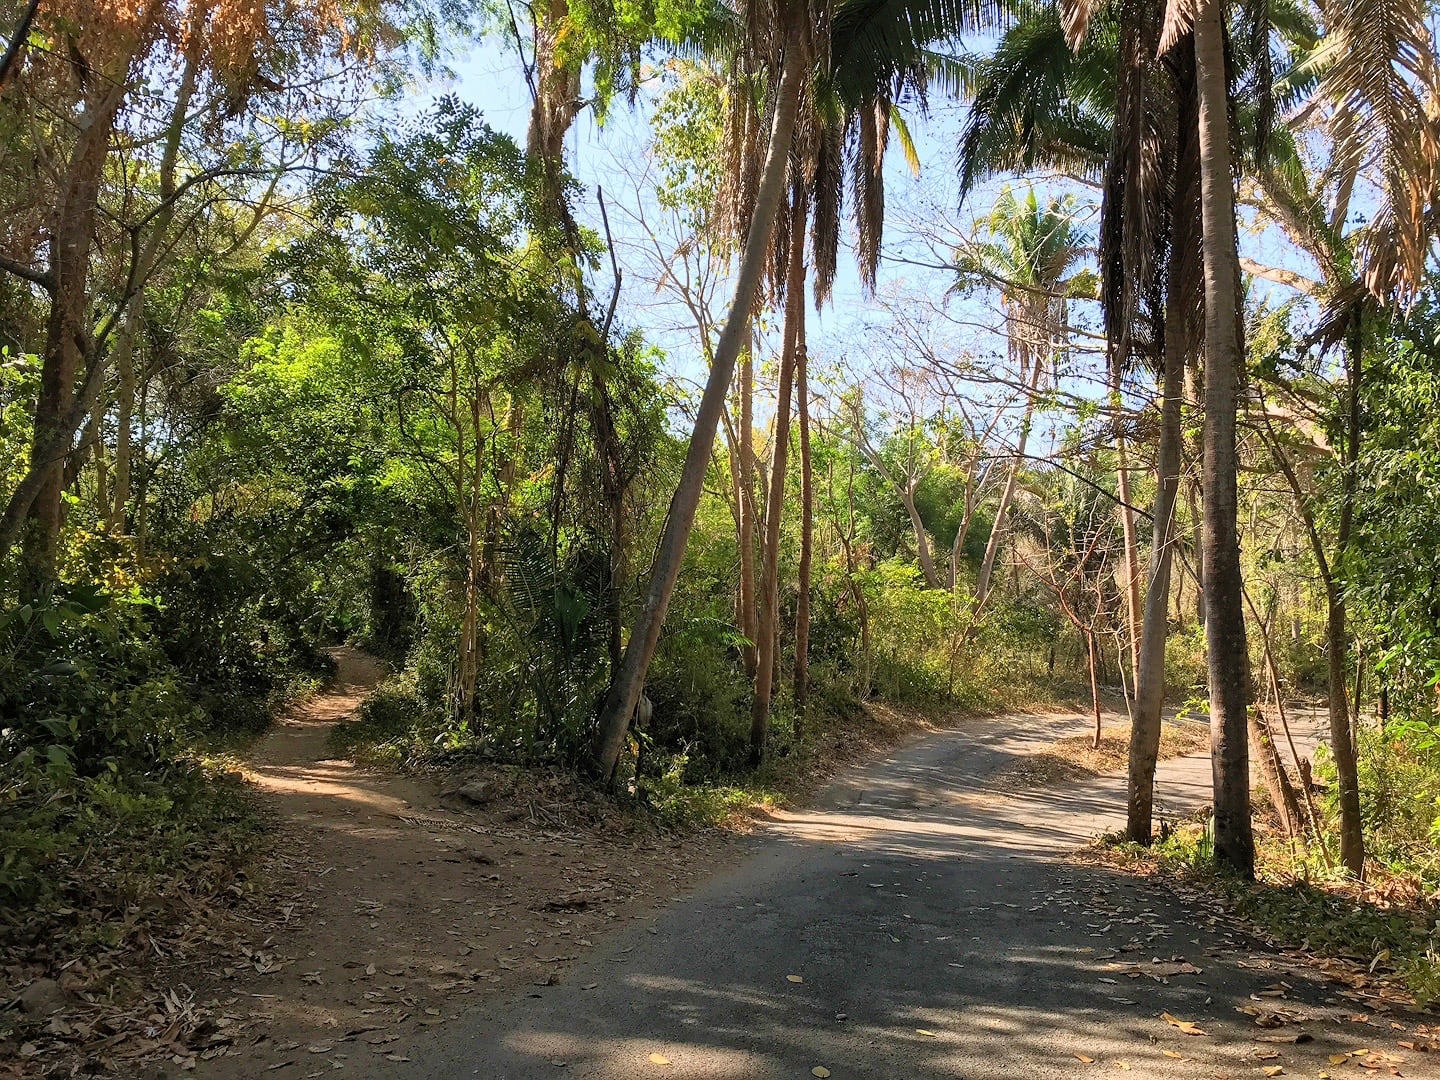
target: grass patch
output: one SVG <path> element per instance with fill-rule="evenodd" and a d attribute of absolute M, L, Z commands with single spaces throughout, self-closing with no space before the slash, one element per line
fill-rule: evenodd
<path fill-rule="evenodd" d="M 1276 835 L 1257 837 L 1257 879 L 1250 883 L 1215 871 L 1207 822 L 1183 823 L 1150 848 L 1124 842 L 1118 836 L 1104 838 L 1086 851 L 1086 857 L 1127 871 L 1163 879 L 1191 899 L 1218 898 L 1256 934 L 1283 948 L 1297 950 L 1322 959 L 1327 974 L 1369 1000 L 1397 995 L 1423 1008 L 1440 1001 L 1440 899 L 1427 891 L 1416 876 L 1378 869 L 1365 884 L 1349 880 L 1323 865 L 1319 855 Z"/>
<path fill-rule="evenodd" d="M 399 770 L 414 765 L 429 763 L 435 754 L 434 732 L 444 729 L 439 718 L 425 716 L 417 696 L 414 672 L 407 671 L 386 679 L 369 693 L 358 710 L 355 718 L 332 729 L 327 740 L 328 749 L 336 756 L 360 763 Z"/>

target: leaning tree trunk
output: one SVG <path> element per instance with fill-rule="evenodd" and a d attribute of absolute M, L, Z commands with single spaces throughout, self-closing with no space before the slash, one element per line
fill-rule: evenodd
<path fill-rule="evenodd" d="M 740 361 L 740 412 L 738 440 L 738 502 L 740 569 L 738 622 L 740 631 L 746 640 L 741 650 L 746 673 L 753 681 L 757 664 L 756 636 L 758 631 L 756 609 L 756 573 L 754 543 L 756 532 L 756 504 L 754 488 L 753 407 L 754 372 L 753 349 L 747 340 Z"/>
<path fill-rule="evenodd" d="M 1349 654 L 1348 614 L 1339 576 L 1344 573 L 1353 527 L 1355 492 L 1355 472 L 1360 446 L 1360 389 L 1363 337 L 1362 315 L 1354 316 L 1347 342 L 1345 463 L 1342 507 L 1337 531 L 1335 557 L 1326 576 L 1329 695 L 1329 715 L 1332 753 L 1336 766 L 1341 822 L 1341 860 L 1349 874 L 1364 879 L 1365 853 L 1355 743 L 1355 730 L 1347 693 L 1347 658 Z"/>
<path fill-rule="evenodd" d="M 758 663 L 754 687 L 750 741 L 750 763 L 757 767 L 763 759 L 767 739 L 778 652 L 779 553 L 787 469 L 793 380 L 805 312 L 804 228 L 808 212 L 803 186 L 796 183 L 792 198 L 785 300 L 784 337 L 778 380 L 771 475 L 766 512 L 762 567 L 760 577 L 759 622 L 757 640 Z"/>
<path fill-rule="evenodd" d="M 1298 797 L 1279 755 L 1268 723 L 1257 704 L 1249 710 L 1249 735 L 1251 750 L 1255 755 L 1261 777 L 1286 837 L 1293 838 L 1302 835 L 1303 824 Z"/>
<path fill-rule="evenodd" d="M 1154 781 L 1161 735 L 1166 684 L 1165 655 L 1168 636 L 1168 603 L 1175 549 L 1179 539 L 1176 521 L 1182 467 L 1183 431 L 1182 418 L 1187 358 L 1198 345 L 1202 330 L 1196 318 L 1203 306 L 1197 255 L 1201 234 L 1198 180 L 1198 119 L 1195 112 L 1193 63 L 1182 63 L 1176 79 L 1180 127 L 1172 221 L 1172 239 L 1168 264 L 1160 426 L 1157 457 L 1157 487 L 1153 510 L 1152 558 L 1145 599 L 1128 760 L 1127 839 L 1146 845 L 1152 840 Z M 1193 39 L 1177 45 L 1193 52 Z"/>
<path fill-rule="evenodd" d="M 916 544 L 917 558 L 927 588 L 936 589 L 941 588 L 941 582 L 935 566 L 927 529 L 919 512 L 915 497 L 915 488 L 913 479 L 907 478 L 899 491 L 900 496 L 910 521 Z"/>
<path fill-rule="evenodd" d="M 683 558 L 709 465 L 720 415 L 724 407 L 737 357 L 748 330 L 751 307 L 765 269 L 769 241 L 784 198 L 789 153 L 806 67 L 799 35 L 793 28 L 788 35 L 766 158 L 739 267 L 734 298 L 716 348 L 677 489 L 669 509 L 651 573 L 645 600 L 626 648 L 624 659 L 609 689 L 598 719 L 597 739 L 592 762 L 595 773 L 608 783 L 618 764 L 630 720 L 639 699 Z"/>
<path fill-rule="evenodd" d="M 1195 21 L 1206 320 L 1204 450 L 1204 524 L 1205 602 L 1211 721 L 1215 860 L 1222 868 L 1245 877 L 1254 877 L 1254 848 L 1250 804 L 1248 737 L 1248 662 L 1237 527 L 1237 474 L 1236 423 L 1242 356 L 1238 304 L 1239 284 L 1224 41 L 1220 0 L 1199 0 Z"/>
<path fill-rule="evenodd" d="M 1024 391 L 1026 395 L 1021 427 L 1012 464 L 1007 474 L 1000 498 L 990 536 L 987 543 L 977 577 L 975 608 L 977 618 L 973 626 L 978 626 L 978 615 L 988 600 L 991 589 L 993 571 L 1004 532 L 1004 520 L 1015 491 L 1019 472 L 1023 465 L 1033 418 L 1042 365 L 1040 356 L 1031 356 L 1030 377 Z"/>
<path fill-rule="evenodd" d="M 811 609 L 810 595 L 813 551 L 814 501 L 810 432 L 808 377 L 808 357 L 804 318 L 797 327 L 796 358 L 796 394 L 797 398 L 801 473 L 801 531 L 797 581 L 797 600 L 795 634 L 794 698 L 797 738 L 803 737 L 808 699 L 809 673 L 809 640 Z"/>
<path fill-rule="evenodd" d="M 50 241 L 49 275 L 51 300 L 33 431 L 30 467 L 35 476 L 33 497 L 25 512 L 26 521 L 22 543 L 22 590 L 32 596 L 54 580 L 63 512 L 64 461 L 75 432 L 90 408 L 78 409 L 76 382 L 82 359 L 81 339 L 88 336 L 85 324 L 92 239 L 94 235 L 100 188 L 115 118 L 122 95 L 120 87 L 105 91 L 103 100 L 88 108 L 81 124 L 68 166 Z M 73 425 L 68 421 L 79 410 Z M 98 356 L 88 359 L 98 365 Z"/>
<path fill-rule="evenodd" d="M 1164 370 L 1150 574 L 1145 599 L 1128 760 L 1127 839 L 1146 845 L 1152 838 L 1154 779 L 1158 757 L 1166 683 L 1165 656 L 1168 633 L 1168 602 L 1175 538 L 1175 515 L 1180 472 L 1181 411 L 1183 344 L 1167 344 Z"/>

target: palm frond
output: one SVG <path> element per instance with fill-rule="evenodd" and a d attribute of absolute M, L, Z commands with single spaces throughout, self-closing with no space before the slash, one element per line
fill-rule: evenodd
<path fill-rule="evenodd" d="M 939 45 L 957 40 L 967 32 L 1006 24 L 1012 16 L 1014 0 L 834 0 L 830 60 L 837 91 L 848 105 L 857 106 L 890 90 L 897 82 L 924 71 L 930 52 Z"/>
<path fill-rule="evenodd" d="M 1376 296 L 1410 298 L 1420 285 L 1440 209 L 1440 72 L 1425 0 L 1324 0 L 1320 6 L 1328 32 L 1310 61 L 1333 108 L 1332 132 L 1336 141 L 1335 168 L 1347 172 L 1372 163 L 1380 172 L 1383 198 L 1363 241 L 1367 285 Z"/>

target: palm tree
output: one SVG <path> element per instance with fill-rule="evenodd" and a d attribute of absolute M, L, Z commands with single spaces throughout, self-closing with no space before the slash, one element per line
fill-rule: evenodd
<path fill-rule="evenodd" d="M 1076 223 L 1076 202 L 1072 196 L 1055 197 L 1042 207 L 1033 188 L 1020 200 L 1008 186 L 1000 195 L 987 221 L 991 240 L 971 244 L 956 254 L 957 287 L 999 286 L 1004 309 L 1010 362 L 1016 366 L 1023 400 L 1021 424 L 1012 462 L 1001 491 L 992 529 L 977 577 L 975 604 L 977 618 L 989 598 L 994 565 L 1006 528 L 1006 518 L 1024 460 L 1043 374 L 1053 368 L 1068 339 L 1067 301 L 1075 282 L 1070 272 L 1091 248 L 1091 239 Z"/>
<path fill-rule="evenodd" d="M 733 131 L 729 133 L 729 204 L 744 236 L 734 300 L 717 344 L 682 474 L 659 545 L 644 603 L 599 718 L 593 770 L 604 779 L 612 777 L 655 649 L 697 507 L 720 414 L 768 259 L 775 282 L 788 262 L 789 242 L 772 243 L 784 198 L 787 158 L 794 158 L 809 191 L 815 194 L 813 245 L 818 299 L 828 292 L 827 267 L 834 266 L 828 216 L 832 206 L 838 223 L 838 200 L 819 197 L 839 190 L 832 182 L 839 161 L 826 167 L 819 158 L 811 113 L 797 125 L 807 84 L 816 101 L 831 100 L 842 106 L 840 131 L 854 130 L 861 141 L 857 180 L 866 190 L 857 201 L 861 214 L 876 227 L 861 233 L 862 274 L 871 280 L 879 242 L 879 215 L 883 210 L 878 164 L 895 89 L 926 75 L 931 46 L 974 26 L 997 10 L 992 0 L 797 0 L 779 5 L 752 1 L 737 5 L 736 85 L 731 95 Z M 757 153 L 763 113 L 757 106 L 757 84 L 770 104 L 771 120 L 763 154 Z M 833 124 L 827 127 L 826 145 L 835 148 Z M 752 163 L 764 160 L 758 174 Z"/>
<path fill-rule="evenodd" d="M 763 44 L 765 52 L 753 47 L 754 70 L 775 73 L 773 117 L 737 275 L 734 299 L 718 340 L 677 489 L 671 501 L 642 608 L 599 715 L 593 766 L 600 778 L 608 783 L 618 765 L 630 719 L 636 709 L 694 521 L 718 426 L 739 352 L 749 331 L 751 313 L 765 270 L 773 229 L 783 202 L 788 162 L 802 90 L 813 53 L 816 25 L 808 4 L 785 5 L 775 25 L 766 26 L 760 12 L 752 12 L 747 25 L 752 40 Z"/>
<path fill-rule="evenodd" d="M 1216 801 L 1216 855 L 1221 864 L 1243 873 L 1253 873 L 1244 728 L 1248 695 L 1242 591 L 1235 517 L 1235 415 L 1241 361 L 1238 252 L 1234 224 L 1235 189 L 1230 157 L 1231 132 L 1221 0 L 1199 0 L 1194 17 L 1199 119 L 1206 292 L 1205 544 L 1207 627 Z M 1423 4 L 1401 4 L 1380 11 L 1352 0 L 1338 0 L 1321 6 L 1328 30 L 1312 64 L 1320 76 L 1319 91 L 1337 105 L 1331 127 L 1342 162 L 1349 165 L 1345 199 L 1366 159 L 1380 163 L 1383 197 L 1363 244 L 1367 290 L 1381 301 L 1412 295 L 1423 275 L 1440 205 L 1440 124 L 1432 110 L 1440 95 L 1440 66 Z M 1342 840 L 1347 870 L 1363 874 L 1363 838 L 1359 833 L 1358 793 L 1346 792 L 1350 802 Z M 1331 705 L 1332 741 L 1338 758 L 1350 756 L 1350 726 L 1342 679 Z M 1343 612 L 1331 611 L 1331 648 L 1345 649 Z M 1359 372 L 1351 365 L 1352 384 Z"/>
<path fill-rule="evenodd" d="M 1132 712 L 1127 829 L 1130 839 L 1148 844 L 1152 829 L 1153 783 L 1164 695 L 1164 658 L 1176 498 L 1181 468 L 1181 405 L 1187 361 L 1203 342 L 1198 104 L 1193 44 L 1187 19 L 1161 24 L 1159 7 L 1136 10 L 1121 24 L 1096 5 L 1071 4 L 1062 8 L 1029 6 L 991 58 L 974 66 L 971 91 L 976 104 L 962 146 L 962 178 L 968 186 L 976 176 L 1006 168 L 1045 165 L 1096 177 L 1105 189 L 1101 229 L 1102 296 L 1111 356 L 1112 385 L 1124 368 L 1138 362 L 1157 368 L 1162 388 L 1152 555 L 1136 667 L 1136 698 Z M 1241 111 L 1251 145 L 1268 144 L 1268 88 L 1272 83 L 1268 26 L 1248 10 L 1249 32 L 1235 35 L 1236 65 L 1246 82 L 1258 87 L 1260 106 Z M 1273 5 L 1267 13 L 1290 39 L 1303 41 L 1314 35 L 1307 15 L 1292 5 Z"/>
<path fill-rule="evenodd" d="M 1254 843 L 1251 822 L 1248 743 L 1249 661 L 1243 605 L 1243 582 L 1238 546 L 1236 424 L 1243 357 L 1238 299 L 1240 288 L 1224 32 L 1221 0 L 1198 0 L 1194 24 L 1202 219 L 1202 250 L 1205 286 L 1205 411 L 1203 435 L 1204 542 L 1207 656 L 1209 679 L 1214 816 L 1214 847 L 1216 863 L 1244 877 L 1254 876 Z"/>
<path fill-rule="evenodd" d="M 1058 5 L 1026 3 L 992 55 L 971 65 L 967 73 L 973 111 L 960 145 L 961 189 L 968 190 L 979 178 L 1004 171 L 1045 167 L 1095 179 L 1104 189 L 1100 231 L 1101 290 L 1113 380 L 1127 367 L 1141 363 L 1160 370 L 1161 408 L 1151 564 L 1144 604 L 1132 718 L 1127 832 L 1132 840 L 1149 843 L 1152 824 L 1153 781 L 1159 741 L 1170 572 L 1174 547 L 1174 506 L 1181 468 L 1181 404 L 1186 360 L 1199 348 L 1202 298 L 1198 256 L 1199 218 L 1193 55 L 1185 38 L 1158 60 L 1135 39 L 1141 27 L 1122 27 L 1102 11 L 1085 28 L 1063 18 Z"/>

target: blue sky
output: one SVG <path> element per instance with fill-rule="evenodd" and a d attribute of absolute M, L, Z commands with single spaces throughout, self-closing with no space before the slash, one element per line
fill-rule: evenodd
<path fill-rule="evenodd" d="M 649 139 L 644 94 L 634 109 L 618 102 L 601 128 L 590 111 L 582 113 L 568 140 L 569 167 L 584 188 L 576 213 L 588 226 L 601 227 L 595 187 L 603 187 L 625 280 L 619 319 L 642 330 L 667 353 L 669 374 L 688 386 L 697 386 L 705 371 L 697 338 L 675 306 L 655 293 L 655 259 L 640 257 L 644 234 L 633 222 L 636 212 L 653 213 L 656 204 L 634 177 L 642 169 Z M 942 258 L 947 243 L 929 244 L 913 235 L 915 222 L 934 222 L 925 206 L 943 206 L 952 228 L 987 212 L 1000 185 L 978 191 L 963 209 L 957 209 L 953 191 L 953 148 L 963 121 L 963 108 L 937 100 L 929 118 L 910 117 L 910 125 L 923 164 L 920 178 L 913 177 L 893 139 L 887 167 L 887 240 L 877 293 L 886 296 L 917 292 L 939 302 L 950 282 L 949 273 L 914 265 Z M 843 251 L 832 303 L 809 316 L 809 341 L 813 368 L 818 371 L 844 362 L 851 369 L 904 359 L 887 310 L 864 296 L 852 256 Z M 530 103 L 518 57 L 496 36 L 479 43 L 453 66 L 456 78 L 447 86 L 435 86 L 433 91 L 451 90 L 480 109 L 490 125 L 524 142 Z M 1003 357 L 1005 346 L 998 297 L 954 302 L 955 323 L 946 327 L 947 348 Z M 609 292 L 608 269 L 596 278 L 597 291 Z M 717 314 L 722 315 L 729 291 L 718 288 Z"/>
<path fill-rule="evenodd" d="M 896 329 L 896 310 L 905 318 L 929 306 L 939 311 L 952 276 L 921 264 L 943 260 L 951 243 L 988 212 L 1002 184 L 985 184 L 959 207 L 953 166 L 955 146 L 965 118 L 965 107 L 935 97 L 929 116 L 908 118 L 922 164 L 920 177 L 913 177 L 893 139 L 888 163 L 886 241 L 877 295 L 891 300 L 890 308 L 865 298 L 852 259 L 843 251 L 833 301 L 824 311 L 810 314 L 810 350 L 815 371 L 838 365 L 859 369 L 911 359 Z M 584 224 L 600 229 L 596 187 L 603 188 L 625 282 L 619 313 L 621 323 L 640 330 L 667 353 L 667 373 L 685 386 L 697 387 L 704 374 L 703 355 L 687 314 L 655 289 L 656 260 L 646 254 L 645 232 L 633 223 L 637 214 L 653 215 L 657 209 L 643 177 L 649 136 L 644 93 L 634 109 L 618 102 L 602 128 L 588 109 L 581 114 L 568 139 L 568 164 L 584 190 L 575 210 Z M 518 56 L 494 34 L 475 45 L 453 65 L 454 77 L 448 84 L 424 88 L 424 93 L 454 92 L 480 109 L 490 124 L 523 144 L 531 104 Z M 998 297 L 982 295 L 943 304 L 944 315 L 934 319 L 937 345 L 951 355 L 964 352 L 1001 362 L 1006 351 Z M 1009 181 L 1021 188 L 1033 183 L 1043 195 L 1070 191 L 1088 205 L 1086 225 L 1093 233 L 1098 217 L 1098 193 L 1069 181 L 1041 178 Z M 1264 261 L 1305 269 L 1275 236 L 1242 236 L 1242 246 Z M 1094 327 L 1099 305 L 1073 305 L 1071 317 Z M 1099 387 L 1074 380 L 1067 389 L 1088 398 L 1099 395 Z M 729 289 L 717 287 L 716 314 L 723 317 Z M 608 267 L 594 281 L 602 297 L 609 293 Z M 977 399 L 997 392 L 995 387 L 975 386 Z M 1144 379 L 1136 388 L 1142 396 L 1149 390 Z"/>

